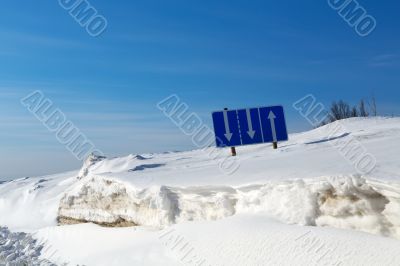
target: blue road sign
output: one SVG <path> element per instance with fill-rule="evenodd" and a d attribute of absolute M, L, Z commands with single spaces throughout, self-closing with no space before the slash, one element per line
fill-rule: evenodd
<path fill-rule="evenodd" d="M 216 112 L 212 114 L 217 147 L 229 147 L 273 142 L 288 141 L 288 136 L 287 129 L 285 120 L 284 111 L 282 106 L 274 106 L 272 107 L 267 107 L 232 110 L 227 110 Z"/>

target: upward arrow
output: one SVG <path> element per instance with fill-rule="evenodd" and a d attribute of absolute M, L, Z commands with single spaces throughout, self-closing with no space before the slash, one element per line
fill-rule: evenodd
<path fill-rule="evenodd" d="M 224 134 L 227 140 L 230 142 L 233 134 L 230 131 L 229 123 L 228 118 L 228 111 L 226 110 L 223 111 L 224 120 L 225 130 L 226 134 Z"/>
<path fill-rule="evenodd" d="M 251 118 L 250 109 L 246 109 L 246 113 L 248 124 L 248 129 L 247 134 L 251 137 L 249 138 L 253 139 L 256 132 L 253 130 L 253 126 Z"/>
<path fill-rule="evenodd" d="M 276 132 L 275 121 L 276 117 L 274 113 L 272 112 L 274 111 L 270 111 L 268 118 L 270 121 L 272 131 L 273 141 L 273 142 L 277 142 L 277 137 Z"/>

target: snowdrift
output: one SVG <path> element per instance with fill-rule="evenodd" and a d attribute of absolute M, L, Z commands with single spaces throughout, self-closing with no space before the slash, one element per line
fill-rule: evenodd
<path fill-rule="evenodd" d="M 150 226 L 163 228 L 172 224 L 189 221 L 216 220 L 238 214 L 257 213 L 265 213 L 285 223 L 314 226 L 327 226 L 344 229 L 352 229 L 380 235 L 395 237 L 400 239 L 400 191 L 386 191 L 380 183 L 371 184 L 359 176 L 337 177 L 322 178 L 308 182 L 300 180 L 241 187 L 201 187 L 183 188 L 162 186 L 139 190 L 129 185 L 100 177 L 91 177 L 82 184 L 80 188 L 68 193 L 61 199 L 58 217 L 59 224 L 70 224 L 86 222 L 91 222 L 107 226 Z"/>
<path fill-rule="evenodd" d="M 334 157 L 340 154 L 330 142 L 339 140 L 346 141 L 355 139 L 368 148 L 375 151 L 377 158 L 382 158 L 382 151 L 376 152 L 378 146 L 399 145 L 400 127 L 399 119 L 376 118 L 378 119 L 351 119 L 334 123 L 309 132 L 293 135 L 290 142 L 283 146 L 275 156 L 286 163 L 288 167 L 281 169 L 264 167 L 268 159 L 277 161 L 265 145 L 243 148 L 246 153 L 241 163 L 242 168 L 252 166 L 254 171 L 243 174 L 240 170 L 232 175 L 232 184 L 238 183 L 238 176 L 245 185 L 226 185 L 227 181 L 220 182 L 218 173 L 209 171 L 213 164 L 208 162 L 206 156 L 200 153 L 195 157 L 196 151 L 158 155 L 150 154 L 111 159 L 90 157 L 80 172 L 81 182 L 65 193 L 60 202 L 58 213 L 58 224 L 70 224 L 90 222 L 105 226 L 151 226 L 162 228 L 177 223 L 189 221 L 216 220 L 243 213 L 265 213 L 286 223 L 313 226 L 327 226 L 344 229 L 351 229 L 390 237 L 400 238 L 400 186 L 382 181 L 372 181 L 372 177 L 384 175 L 382 170 L 386 170 L 393 166 L 390 156 L 396 157 L 394 148 L 386 150 L 385 160 L 379 162 L 371 177 L 354 174 L 357 169 L 352 169 L 353 174 L 336 174 L 353 165 L 344 158 Z M 290 161 L 293 153 L 302 164 L 313 160 L 313 169 L 306 169 L 308 176 L 304 176 L 304 164 L 299 174 L 303 177 L 291 180 L 284 175 L 268 182 L 270 174 L 292 167 L 299 168 L 295 162 Z M 329 165 L 336 167 L 336 171 L 325 171 L 333 174 L 320 177 L 313 176 L 313 172 Z M 216 178 L 204 185 L 202 174 Z M 255 171 L 262 183 L 247 181 L 252 179 Z M 190 178 L 173 177 L 177 174 L 181 176 L 182 172 L 190 172 Z M 336 159 L 322 160 L 315 156 L 323 156 Z M 265 162 L 256 163 L 264 155 Z M 145 180 L 149 183 L 139 182 Z"/>
<path fill-rule="evenodd" d="M 400 147 L 400 118 L 358 118 L 337 122 L 308 132 L 292 134 L 289 141 L 281 144 L 279 150 L 273 150 L 270 145 L 258 145 L 238 148 L 237 162 L 240 168 L 228 175 L 220 169 L 220 161 L 229 156 L 229 151 L 211 147 L 200 150 L 154 154 L 131 155 L 119 158 L 89 157 L 80 170 L 51 176 L 26 178 L 0 184 L 0 226 L 6 226 L 13 231 L 34 232 L 39 234 L 43 241 L 51 241 L 47 246 L 62 249 L 59 260 L 79 264 L 95 265 L 86 255 L 74 248 L 81 243 L 94 244 L 80 236 L 87 234 L 93 239 L 113 239 L 109 234 L 122 235 L 124 231 L 144 238 L 124 241 L 115 252 L 124 259 L 119 265 L 130 265 L 134 263 L 149 265 L 162 258 L 176 266 L 176 256 L 156 245 L 157 251 L 150 250 L 159 239 L 158 234 L 171 228 L 191 237 L 191 244 L 202 243 L 197 250 L 213 262 L 209 265 L 223 265 L 220 252 L 217 256 L 207 249 L 217 233 L 209 234 L 206 228 L 216 232 L 226 230 L 226 238 L 220 240 L 212 249 L 218 249 L 220 245 L 235 241 L 247 248 L 237 250 L 233 247 L 225 254 L 238 254 L 237 262 L 230 265 L 259 265 L 244 260 L 253 248 L 260 249 L 259 259 L 266 258 L 279 264 L 300 259 L 311 266 L 320 262 L 315 255 L 306 254 L 309 247 L 293 243 L 294 252 L 280 253 L 275 258 L 262 251 L 264 242 L 243 242 L 246 237 L 240 232 L 247 232 L 246 225 L 255 227 L 250 234 L 257 240 L 257 231 L 269 234 L 271 239 L 265 241 L 271 244 L 278 242 L 290 246 L 287 241 L 280 240 L 280 235 L 293 230 L 301 235 L 308 232 L 315 233 L 318 241 L 328 231 L 321 249 L 332 244 L 339 251 L 341 245 L 330 241 L 347 241 L 347 248 L 354 256 L 342 256 L 344 251 L 328 253 L 344 260 L 335 265 L 361 265 L 375 260 L 375 265 L 399 265 L 400 259 L 396 254 L 400 254 L 400 208 L 400 164 L 398 160 Z M 359 173 L 357 168 L 337 146 L 354 140 L 375 157 L 376 165 L 367 173 Z M 379 255 L 372 244 L 360 247 L 361 238 L 381 243 L 391 258 Z M 102 248 L 96 246 L 91 249 L 94 255 L 101 257 L 96 265 L 112 265 Z M 139 252 L 135 258 L 119 251 L 132 247 Z M 190 230 L 201 231 L 205 240 L 194 237 Z M 283 229 L 282 234 L 273 234 L 275 226 Z M 103 227 L 88 227 L 87 223 L 94 223 Z M 232 232 L 238 232 L 237 238 L 230 239 Z M 75 244 L 67 243 L 59 239 L 69 239 Z M 297 251 L 302 252 L 298 258 L 293 257 Z M 225 263 L 232 257 L 223 257 Z M 50 252 L 42 259 L 50 258 Z M 285 236 L 296 242 L 296 238 Z M 367 254 L 361 258 L 357 254 Z M 102 234 L 97 238 L 96 231 Z M 144 257 L 149 263 L 143 263 Z M 284 262 L 277 257 L 285 258 Z M 104 231 L 107 226 L 110 231 Z"/>

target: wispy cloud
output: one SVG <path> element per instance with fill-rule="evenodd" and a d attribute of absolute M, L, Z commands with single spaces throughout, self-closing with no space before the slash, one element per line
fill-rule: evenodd
<path fill-rule="evenodd" d="M 152 120 L 157 119 L 163 118 L 160 114 L 156 113 L 134 113 L 127 111 L 125 112 L 112 113 L 100 112 L 95 112 L 91 113 L 89 112 L 68 112 L 66 113 L 69 118 L 74 121 L 79 121 L 94 122 L 103 124 L 107 124 L 120 125 L 128 123 L 129 124 L 141 122 L 148 120 L 154 121 Z"/>
<path fill-rule="evenodd" d="M 14 44 L 16 43 L 26 45 L 28 44 L 55 48 L 65 48 L 69 49 L 74 48 L 88 48 L 93 49 L 93 45 L 89 45 L 89 44 L 82 41 L 75 40 L 58 37 L 49 36 L 41 34 L 34 33 L 15 30 L 9 30 L 0 28 L 0 38 L 8 41 L 2 44 Z"/>
<path fill-rule="evenodd" d="M 21 96 L 21 92 L 20 92 L 13 90 L 12 90 L 8 88 L 0 87 L 0 98 L 4 99 L 5 98 L 14 98 L 20 96 Z"/>
<path fill-rule="evenodd" d="M 229 77 L 260 79 L 292 80 L 300 80 L 305 78 L 295 69 L 282 68 L 269 66 L 257 66 L 234 64 L 228 64 L 210 61 L 204 62 L 192 62 L 188 63 L 184 62 L 180 63 L 160 63 L 135 65 L 127 67 L 131 72 L 140 73 L 150 73 L 174 75 L 207 75 Z"/>
<path fill-rule="evenodd" d="M 400 61 L 400 55 L 396 54 L 392 53 L 394 54 L 384 54 L 378 55 L 372 58 L 370 63 L 368 64 L 372 67 L 388 67 L 398 65 Z"/>
<path fill-rule="evenodd" d="M 162 31 L 158 32 L 152 31 L 154 32 L 147 32 L 143 33 L 137 32 L 134 34 L 124 34 L 116 35 L 114 39 L 125 42 L 134 43 L 145 43 L 166 44 L 184 44 L 189 42 L 189 39 L 193 38 L 192 36 L 188 36 L 185 34 L 174 32 L 168 32 Z"/>
<path fill-rule="evenodd" d="M 38 123 L 34 119 L 30 117 L 16 116 L 10 116 L 8 115 L 7 117 L 3 116 L 0 116 L 0 128 L 4 128 L 5 129 L 10 130 L 11 127 L 29 127 L 33 126 L 37 127 Z"/>

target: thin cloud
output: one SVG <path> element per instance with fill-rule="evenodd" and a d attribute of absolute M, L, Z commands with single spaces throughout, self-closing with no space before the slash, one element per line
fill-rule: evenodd
<path fill-rule="evenodd" d="M 400 57 L 398 54 L 381 54 L 383 55 L 379 55 L 372 58 L 370 63 L 368 64 L 372 67 L 388 67 L 398 65 Z"/>
<path fill-rule="evenodd" d="M 261 66 L 257 67 L 252 66 L 227 64 L 223 64 L 216 62 L 192 62 L 194 63 L 168 64 L 169 63 L 164 64 L 154 63 L 154 64 L 131 66 L 127 68 L 132 72 L 164 74 L 183 75 L 209 75 L 218 76 L 250 78 L 262 79 L 293 80 L 300 80 L 304 78 L 297 71 L 288 69 L 280 69 L 276 67 Z"/>
<path fill-rule="evenodd" d="M 72 49 L 70 48 L 88 48 L 93 49 L 93 46 L 83 42 L 75 40 L 62 38 L 52 37 L 39 34 L 25 32 L 13 30 L 13 31 L 2 29 L 0 29 L 0 37 L 5 40 L 7 40 L 6 44 L 7 43 L 17 42 L 25 45 L 30 44 L 41 46 Z"/>

